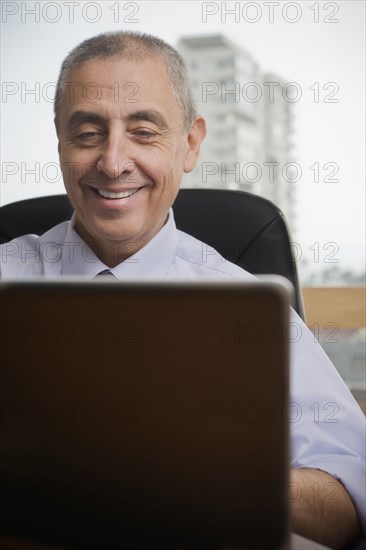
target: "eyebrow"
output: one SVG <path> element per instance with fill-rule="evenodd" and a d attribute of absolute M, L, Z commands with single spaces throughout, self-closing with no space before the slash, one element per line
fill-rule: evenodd
<path fill-rule="evenodd" d="M 106 124 L 107 120 L 106 118 L 102 116 L 97 113 L 90 111 L 75 111 L 68 120 L 67 125 L 69 128 L 73 128 L 82 123 L 87 122 L 93 122 L 99 124 Z"/>
<path fill-rule="evenodd" d="M 73 128 L 82 123 L 89 122 L 104 125 L 108 124 L 108 119 L 105 117 L 95 112 L 79 110 L 74 112 L 69 119 L 67 125 L 69 128 Z M 144 110 L 139 110 L 129 114 L 126 118 L 127 122 L 134 121 L 149 121 L 163 128 L 167 128 L 168 124 L 164 117 L 157 111 L 152 109 L 146 109 Z"/>
<path fill-rule="evenodd" d="M 142 110 L 136 111 L 127 116 L 127 120 L 130 121 L 139 121 L 139 120 L 152 122 L 158 126 L 165 128 L 168 127 L 168 124 L 164 117 L 158 111 L 151 109 Z"/>

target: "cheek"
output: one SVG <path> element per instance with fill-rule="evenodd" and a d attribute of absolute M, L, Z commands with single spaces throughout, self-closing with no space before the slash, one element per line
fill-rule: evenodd
<path fill-rule="evenodd" d="M 157 185 L 161 184 L 166 170 L 167 162 L 165 157 L 158 152 L 145 150 L 145 151 L 140 152 L 140 154 L 133 159 L 138 170 L 140 172 L 146 176 L 150 179 Z"/>
<path fill-rule="evenodd" d="M 166 144 L 163 146 L 151 147 L 139 152 L 140 153 L 136 159 L 141 170 L 147 175 L 158 182 L 166 179 L 167 178 L 176 180 L 177 178 L 180 180 L 183 173 L 184 162 L 185 158 L 185 148 L 183 142 Z"/>
<path fill-rule="evenodd" d="M 90 157 L 84 154 L 72 154 L 68 155 L 66 151 L 66 154 L 60 156 L 60 162 L 65 185 L 72 186 L 70 185 L 75 185 L 81 180 L 86 177 L 91 181 L 95 179 L 96 171 L 95 162 L 92 161 Z"/>
<path fill-rule="evenodd" d="M 144 155 L 139 163 L 139 167 L 144 174 L 153 180 L 157 186 L 162 186 L 171 185 L 174 187 L 178 183 L 180 183 L 183 171 L 183 167 L 182 158 L 177 155 L 171 153 L 167 155 L 155 154 Z"/>
<path fill-rule="evenodd" d="M 74 166 L 74 171 L 82 170 L 81 169 L 84 165 L 89 164 L 94 160 L 95 156 L 95 152 L 93 152 L 91 148 L 84 148 L 84 149 L 76 147 L 66 139 L 60 141 L 60 152 L 59 157 L 61 165 L 65 167 L 66 169 L 70 166 Z"/>
<path fill-rule="evenodd" d="M 82 176 L 82 168 L 74 162 L 70 163 L 66 162 L 62 163 L 62 170 L 63 178 L 66 188 L 75 191 L 77 182 L 79 181 Z"/>

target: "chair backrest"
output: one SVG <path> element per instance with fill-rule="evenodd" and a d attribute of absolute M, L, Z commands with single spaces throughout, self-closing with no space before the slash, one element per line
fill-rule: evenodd
<path fill-rule="evenodd" d="M 282 212 L 271 202 L 261 197 L 246 192 L 214 189 L 181 189 L 173 206 L 174 213 L 178 229 L 192 235 L 208 245 L 203 254 L 213 253 L 211 247 L 216 249 L 225 259 L 234 263 L 254 274 L 274 274 L 284 276 L 293 284 L 295 291 L 295 309 L 304 320 L 304 313 L 301 289 L 299 283 L 295 259 L 288 229 Z M 0 243 L 4 243 L 22 235 L 31 233 L 40 235 L 60 222 L 70 219 L 73 211 L 66 195 L 56 195 L 29 199 L 6 205 L 0 208 Z"/>

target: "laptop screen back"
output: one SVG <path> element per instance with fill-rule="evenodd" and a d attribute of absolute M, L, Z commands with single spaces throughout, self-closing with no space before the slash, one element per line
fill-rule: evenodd
<path fill-rule="evenodd" d="M 110 548 L 222 548 L 226 547 L 275 548 L 282 544 L 288 531 L 288 425 L 286 412 L 288 396 L 288 304 L 284 290 L 278 285 L 260 283 L 208 284 L 130 284 L 100 282 L 8 283 L 1 285 L 1 367 L 0 484 L 3 502 L 7 503 L 1 533 L 76 547 L 99 545 Z"/>

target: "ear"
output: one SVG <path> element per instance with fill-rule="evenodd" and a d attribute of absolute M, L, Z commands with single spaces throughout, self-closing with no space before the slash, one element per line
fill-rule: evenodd
<path fill-rule="evenodd" d="M 184 172 L 187 173 L 191 172 L 194 168 L 197 162 L 199 155 L 201 142 L 202 142 L 207 133 L 205 120 L 202 116 L 198 115 L 194 121 L 188 133 L 187 138 L 187 149 L 186 156 L 184 164 Z"/>
<path fill-rule="evenodd" d="M 54 123 L 57 136 L 58 142 L 58 153 L 60 156 L 61 150 L 59 135 L 59 130 L 57 118 L 55 116 L 54 121 Z"/>

